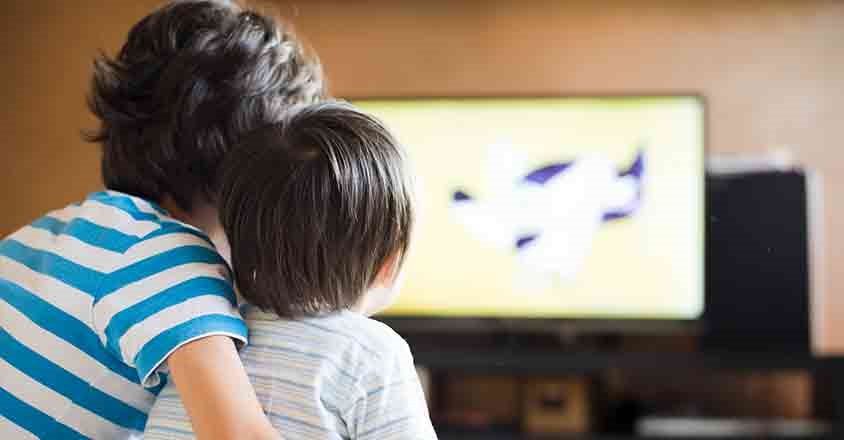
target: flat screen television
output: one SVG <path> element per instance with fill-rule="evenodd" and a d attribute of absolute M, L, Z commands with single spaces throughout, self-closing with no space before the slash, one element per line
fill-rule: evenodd
<path fill-rule="evenodd" d="M 407 150 L 416 175 L 419 194 L 419 220 L 407 259 L 401 297 L 382 317 L 392 322 L 403 319 L 469 318 L 502 320 L 649 321 L 693 321 L 702 314 L 704 303 L 704 193 L 705 105 L 699 96 L 582 96 L 578 97 L 351 99 L 351 103 L 383 120 Z"/>

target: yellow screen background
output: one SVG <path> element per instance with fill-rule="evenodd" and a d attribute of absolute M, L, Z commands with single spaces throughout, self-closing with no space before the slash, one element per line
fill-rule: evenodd
<path fill-rule="evenodd" d="M 703 218 L 704 122 L 702 102 L 696 97 L 657 97 L 653 98 L 593 98 L 362 100 L 353 103 L 383 120 L 407 150 L 420 185 L 419 222 L 404 269 L 405 282 L 400 297 L 385 315 L 444 317 L 625 318 L 697 318 L 703 307 Z M 555 283 L 552 289 L 533 292 L 515 291 L 512 281 L 516 267 L 514 255 L 477 242 L 451 216 L 449 206 L 454 189 L 464 189 L 477 198 L 484 198 L 486 147 L 503 139 L 529 155 L 532 169 L 553 162 L 570 161 L 587 152 L 599 152 L 614 161 L 619 169 L 629 167 L 639 146 L 645 146 L 646 158 L 642 208 L 632 218 L 606 223 L 599 230 L 582 272 L 573 283 Z"/>

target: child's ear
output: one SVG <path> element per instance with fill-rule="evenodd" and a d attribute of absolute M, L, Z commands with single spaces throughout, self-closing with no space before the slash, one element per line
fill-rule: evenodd
<path fill-rule="evenodd" d="M 376 276 L 373 287 L 389 288 L 394 284 L 397 273 L 397 267 L 399 258 L 398 253 L 394 253 L 386 259 Z"/>
<path fill-rule="evenodd" d="M 400 266 L 399 268 L 400 257 L 400 253 L 395 253 L 386 259 L 382 266 L 379 270 L 373 283 L 369 290 L 363 295 L 353 309 L 367 316 L 375 314 L 387 308 L 395 300 L 401 285 Z"/>

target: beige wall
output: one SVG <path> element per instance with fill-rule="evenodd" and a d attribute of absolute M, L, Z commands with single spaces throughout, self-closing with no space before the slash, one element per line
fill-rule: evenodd
<path fill-rule="evenodd" d="M 844 2 L 828 1 L 560 1 L 400 0 L 342 1 L 278 1 L 278 11 L 291 18 L 322 57 L 335 93 L 342 96 L 395 95 L 699 92 L 708 98 L 710 113 L 710 148 L 714 151 L 758 151 L 781 146 L 791 146 L 800 160 L 824 173 L 826 190 L 825 243 L 829 276 L 824 285 L 829 298 L 822 344 L 844 352 L 844 325 L 832 326 L 836 310 L 844 311 L 844 271 L 836 273 L 836 263 L 844 258 L 844 201 L 837 200 L 844 183 L 844 143 L 840 139 L 844 97 Z M 114 52 L 130 25 L 159 1 L 139 0 L 6 0 L 0 23 L 0 95 L 4 98 L 0 160 L 5 166 L 0 179 L 0 235 L 46 210 L 77 198 L 98 186 L 97 148 L 79 141 L 78 130 L 94 125 L 82 104 L 92 59 L 98 47 Z"/>

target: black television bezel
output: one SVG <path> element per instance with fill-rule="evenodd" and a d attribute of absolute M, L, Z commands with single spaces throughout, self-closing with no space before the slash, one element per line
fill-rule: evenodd
<path fill-rule="evenodd" d="M 345 95 L 341 98 L 353 104 L 364 101 L 462 100 L 497 99 L 503 100 L 548 99 L 620 99 L 625 100 L 671 98 L 693 98 L 699 102 L 702 110 L 702 141 L 703 168 L 700 175 L 702 228 L 701 235 L 703 252 L 701 256 L 703 308 L 696 318 L 634 318 L 514 317 L 466 316 L 423 316 L 388 314 L 373 317 L 403 334 L 429 334 L 463 332 L 468 333 L 543 333 L 566 334 L 598 333 L 631 334 L 673 333 L 698 334 L 704 331 L 704 321 L 707 315 L 706 262 L 706 178 L 710 133 L 709 104 L 704 94 L 696 91 L 673 91 L 669 92 L 639 93 L 581 93 L 516 94 L 404 95 Z"/>

